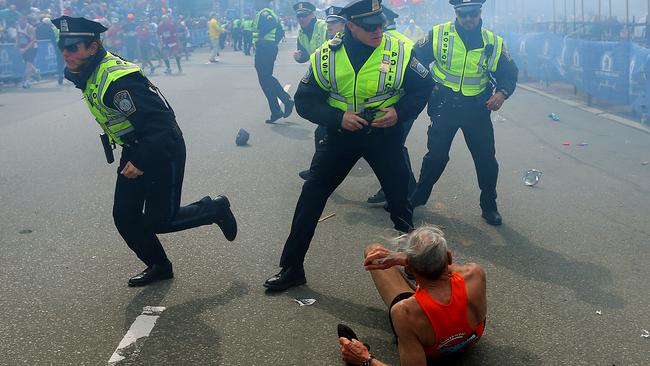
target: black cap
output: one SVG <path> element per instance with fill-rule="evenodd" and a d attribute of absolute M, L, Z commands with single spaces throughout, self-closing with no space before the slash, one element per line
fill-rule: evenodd
<path fill-rule="evenodd" d="M 309 14 L 313 13 L 316 9 L 315 5 L 309 2 L 306 2 L 302 1 L 304 2 L 299 2 L 293 5 L 293 8 L 297 15 L 305 14 Z"/>
<path fill-rule="evenodd" d="M 486 0 L 449 0 L 449 3 L 454 6 L 455 10 L 462 11 L 473 11 L 482 7 L 482 4 L 486 2 Z"/>
<path fill-rule="evenodd" d="M 340 15 L 343 8 L 342 7 L 334 6 L 330 6 L 325 10 L 326 16 L 326 22 L 336 22 L 338 21 L 345 22 L 345 18 Z"/>
<path fill-rule="evenodd" d="M 92 39 L 99 39 L 101 33 L 105 32 L 108 28 L 98 22 L 84 18 L 78 18 L 66 16 L 63 16 L 52 20 L 52 23 L 60 30 L 59 37 L 60 37 L 59 44 L 62 46 L 66 46 Z"/>
<path fill-rule="evenodd" d="M 350 21 L 357 23 L 382 25 L 386 21 L 381 4 L 381 0 L 353 0 L 342 9 L 342 14 Z"/>
<path fill-rule="evenodd" d="M 388 21 L 393 22 L 395 21 L 393 20 L 399 17 L 399 14 L 396 13 L 389 8 L 385 6 L 383 6 L 383 12 Z"/>

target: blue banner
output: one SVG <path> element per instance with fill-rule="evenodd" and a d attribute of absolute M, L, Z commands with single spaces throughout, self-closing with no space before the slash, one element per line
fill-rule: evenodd
<path fill-rule="evenodd" d="M 646 96 L 650 96 L 650 50 L 629 42 L 602 42 L 581 40 L 557 35 L 553 33 L 535 33 L 525 34 L 507 33 L 503 35 L 508 49 L 523 74 L 544 81 L 563 81 L 574 85 L 580 90 L 592 96 L 618 104 L 629 105 L 638 113 L 643 113 L 646 104 Z"/>
<path fill-rule="evenodd" d="M 208 33 L 207 28 L 202 28 L 198 29 L 190 29 L 190 34 L 188 42 L 190 43 L 192 47 L 198 47 L 208 43 Z"/>
<path fill-rule="evenodd" d="M 19 80 L 24 77 L 25 65 L 22 56 L 14 44 L 0 44 L 0 80 L 5 81 Z M 39 70 L 42 75 L 56 73 L 58 69 L 57 64 L 57 54 L 59 51 L 51 41 L 47 40 L 38 40 L 37 52 L 34 62 L 35 67 Z"/>

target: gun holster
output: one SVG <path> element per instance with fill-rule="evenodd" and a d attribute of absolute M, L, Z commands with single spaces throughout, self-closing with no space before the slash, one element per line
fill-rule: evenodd
<path fill-rule="evenodd" d="M 104 133 L 102 133 L 101 135 L 100 133 L 100 138 L 104 151 L 107 163 L 110 164 L 114 162 L 114 158 L 113 149 L 115 148 L 115 144 L 111 142 L 108 135 Z"/>

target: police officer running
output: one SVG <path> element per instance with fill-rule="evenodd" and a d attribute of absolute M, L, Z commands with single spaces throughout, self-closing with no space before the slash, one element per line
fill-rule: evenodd
<path fill-rule="evenodd" d="M 60 31 L 59 46 L 66 64 L 65 77 L 81 89 L 90 110 L 104 132 L 102 139 L 108 162 L 113 162 L 112 148 L 117 144 L 123 147 L 120 161 L 114 197 L 113 216 L 116 227 L 128 246 L 148 266 L 144 271 L 129 279 L 128 286 L 140 286 L 173 277 L 172 266 L 156 234 L 174 232 L 214 223 L 218 224 L 228 240 L 234 240 L 237 232 L 237 225 L 226 196 L 217 196 L 216 200 L 206 196 L 199 201 L 180 208 L 181 193 L 186 155 L 185 143 L 172 109 L 159 91 L 145 76 L 138 66 L 106 51 L 100 40 L 100 34 L 108 29 L 97 22 L 85 19 L 63 16 L 52 21 Z"/>
<path fill-rule="evenodd" d="M 279 19 L 275 12 L 267 6 L 270 0 L 256 0 L 256 5 L 259 10 L 256 15 L 253 24 L 253 42 L 256 48 L 255 57 L 255 68 L 257 72 L 260 85 L 265 96 L 268 102 L 271 113 L 271 117 L 264 122 L 269 123 L 273 123 L 281 118 L 290 116 L 293 110 L 294 104 L 289 94 L 285 92 L 282 86 L 273 75 L 274 64 L 278 53 L 278 44 L 284 35 L 283 29 Z M 278 97 L 284 105 L 284 111 L 281 110 L 278 101 Z"/>
<path fill-rule="evenodd" d="M 473 158 L 481 191 L 480 202 L 483 217 L 490 225 L 500 225 L 503 221 L 496 204 L 497 192 L 498 163 L 495 156 L 494 133 L 490 113 L 500 109 L 507 98 L 515 91 L 518 75 L 518 68 L 506 50 L 501 37 L 482 27 L 481 8 L 485 0 L 450 0 L 456 11 L 456 21 L 437 25 L 416 46 L 416 52 L 425 64 L 431 64 L 432 75 L 437 84 L 428 107 L 431 124 L 428 130 L 428 151 L 423 159 L 420 177 L 416 190 L 411 197 L 413 208 L 426 204 L 434 185 L 442 174 L 449 159 L 449 151 L 454 137 L 459 128 L 463 131 L 464 138 Z"/>
<path fill-rule="evenodd" d="M 299 2 L 293 5 L 300 27 L 298 31 L 297 48 L 293 55 L 294 59 L 299 63 L 303 63 L 309 61 L 311 54 L 327 40 L 327 23 L 324 21 L 315 17 L 314 12 L 316 8 L 312 3 L 306 2 Z"/>
<path fill-rule="evenodd" d="M 421 112 L 432 90 L 433 82 L 428 71 L 412 54 L 412 47 L 383 33 L 384 18 L 380 0 L 354 0 L 341 11 L 348 20 L 346 31 L 342 38 L 335 38 L 322 45 L 311 57 L 311 66 L 299 85 L 295 98 L 297 111 L 303 118 L 327 128 L 328 139 L 319 145 L 313 157 L 309 179 L 304 184 L 295 210 L 290 233 L 285 244 L 280 262 L 281 271 L 267 280 L 264 285 L 270 290 L 283 290 L 306 282 L 303 266 L 304 259 L 315 231 L 320 216 L 330 195 L 344 179 L 358 160 L 363 157 L 375 172 L 385 190 L 395 229 L 406 232 L 412 229 L 412 210 L 407 199 L 408 170 L 401 151 L 402 123 Z"/>

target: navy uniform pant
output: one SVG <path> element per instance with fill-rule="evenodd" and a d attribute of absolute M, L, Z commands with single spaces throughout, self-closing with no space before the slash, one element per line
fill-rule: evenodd
<path fill-rule="evenodd" d="M 278 47 L 274 43 L 266 41 L 257 42 L 255 57 L 255 68 L 257 72 L 259 83 L 266 98 L 272 115 L 278 115 L 283 113 L 278 102 L 278 98 L 285 104 L 291 99 L 289 94 L 285 92 L 282 86 L 279 82 L 273 75 L 274 63 L 276 59 L 278 51 Z"/>
<path fill-rule="evenodd" d="M 174 232 L 214 223 L 216 211 L 210 197 L 205 197 L 199 201 L 183 207 L 180 206 L 186 154 L 185 145 L 181 136 L 177 142 L 169 151 L 169 156 L 162 157 L 154 166 L 147 168 L 143 175 L 133 179 L 128 179 L 119 173 L 129 160 L 129 153 L 127 149 L 123 150 L 119 168 L 114 197 L 113 218 L 118 231 L 132 251 L 148 266 L 167 261 L 167 256 L 156 234 Z"/>
<path fill-rule="evenodd" d="M 427 152 L 423 159 L 420 178 L 415 191 L 410 198 L 413 207 L 425 205 L 430 196 L 434 185 L 442 174 L 449 160 L 449 153 L 452 142 L 457 131 L 461 129 L 474 162 L 479 187 L 481 191 L 480 202 L 482 210 L 495 210 L 497 194 L 496 189 L 498 174 L 498 163 L 495 156 L 494 132 L 489 110 L 484 107 L 469 107 L 463 108 L 444 105 L 440 108 L 439 114 L 431 118 L 431 124 L 428 129 Z"/>
<path fill-rule="evenodd" d="M 377 129 L 369 135 L 362 131 L 354 133 L 342 132 L 331 129 L 327 130 L 327 137 L 323 143 L 319 144 L 312 160 L 310 177 L 304 184 L 294 214 L 290 233 L 285 244 L 280 263 L 282 267 L 302 265 L 315 231 L 319 219 L 329 197 L 345 178 L 359 159 L 364 158 L 373 170 L 385 191 L 395 229 L 407 233 L 412 227 L 412 209 L 407 199 L 408 169 L 402 154 L 401 133 L 401 125 L 384 130 Z"/>

